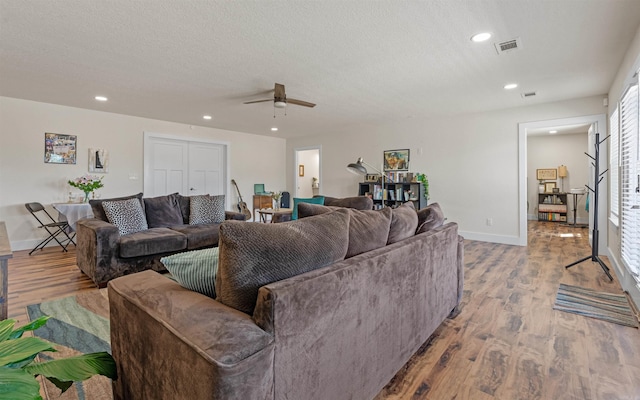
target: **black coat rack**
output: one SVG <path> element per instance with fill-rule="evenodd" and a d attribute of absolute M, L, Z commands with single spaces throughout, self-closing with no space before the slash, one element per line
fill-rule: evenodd
<path fill-rule="evenodd" d="M 595 133 L 595 157 L 592 156 L 585 152 L 586 155 L 593 160 L 592 164 L 595 169 L 594 189 L 586 185 L 586 186 L 593 194 L 593 218 L 592 241 L 592 254 L 570 264 L 565 267 L 567 269 L 573 266 L 590 259 L 593 262 L 598 262 L 606 275 L 612 281 L 614 281 L 609 269 L 598 255 L 599 232 L 598 227 L 598 203 L 599 185 L 608 169 L 600 173 L 599 170 L 600 148 L 600 144 L 607 140 L 610 136 L 604 137 L 606 138 L 599 142 L 599 133 Z"/>

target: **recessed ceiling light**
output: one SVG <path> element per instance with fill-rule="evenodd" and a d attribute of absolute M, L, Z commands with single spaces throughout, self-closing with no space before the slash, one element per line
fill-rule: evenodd
<path fill-rule="evenodd" d="M 504 86 L 504 90 L 505 89 L 509 90 L 517 88 L 519 86 L 515 83 L 509 83 L 511 84 L 507 84 Z"/>
<path fill-rule="evenodd" d="M 271 131 L 278 131 L 278 128 L 277 127 L 273 127 L 272 126 Z"/>
<path fill-rule="evenodd" d="M 479 33 L 472 36 L 471 39 L 472 41 L 477 43 L 486 41 L 487 40 L 492 37 L 491 33 L 485 32 L 481 33 Z"/>
<path fill-rule="evenodd" d="M 104 96 L 95 96 L 95 100 L 104 102 L 108 100 L 108 98 Z"/>
<path fill-rule="evenodd" d="M 552 134 L 556 134 L 557 132 L 557 130 L 550 130 L 549 133 Z"/>
<path fill-rule="evenodd" d="M 212 118 L 212 116 L 210 115 L 205 115 L 204 114 L 203 119 L 207 120 L 211 120 Z"/>

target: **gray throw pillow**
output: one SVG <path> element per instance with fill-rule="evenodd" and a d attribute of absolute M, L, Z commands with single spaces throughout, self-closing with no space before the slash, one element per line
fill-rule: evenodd
<path fill-rule="evenodd" d="M 368 251 L 383 247 L 387 244 L 389 234 L 392 215 L 392 209 L 388 207 L 378 210 L 363 210 L 349 209 L 350 214 L 349 229 L 349 247 L 345 258 L 349 258 Z"/>
<path fill-rule="evenodd" d="M 416 212 L 414 203 L 410 201 L 392 210 L 392 217 L 387 244 L 392 244 L 407 238 L 414 236 L 418 225 L 418 217 Z"/>
<path fill-rule="evenodd" d="M 126 235 L 149 229 L 148 227 L 144 211 L 140 202 L 137 198 L 130 198 L 132 199 L 113 201 L 106 201 L 102 202 L 102 206 L 109 222 L 118 228 L 120 235 Z"/>
<path fill-rule="evenodd" d="M 267 284 L 288 278 L 329 265 L 344 259 L 347 249 L 348 238 L 349 214 L 346 208 L 330 213 L 279 224 L 248 223 L 236 221 L 226 221 L 221 224 L 219 241 L 220 261 L 216 284 L 217 300 L 226 305 L 251 315 L 255 307 L 259 288 Z"/>
<path fill-rule="evenodd" d="M 215 281 L 218 269 L 219 259 L 219 247 L 214 247 L 205 249 L 179 253 L 170 256 L 164 257 L 160 260 L 173 277 L 179 284 L 188 289 L 216 299 L 215 285 Z"/>
<path fill-rule="evenodd" d="M 222 223 L 225 219 L 225 196 L 223 195 L 212 196 L 206 195 L 200 195 L 196 196 L 191 196 L 190 205 L 189 224 L 194 225 L 199 224 Z"/>
<path fill-rule="evenodd" d="M 418 227 L 416 233 L 417 234 L 429 231 L 443 225 L 445 220 L 444 215 L 438 203 L 433 203 L 422 209 L 417 211 L 418 219 Z"/>
<path fill-rule="evenodd" d="M 178 193 L 168 195 L 143 199 L 145 207 L 146 217 L 149 228 L 174 226 L 183 224 L 183 219 L 178 200 Z"/>
<path fill-rule="evenodd" d="M 336 209 L 345 209 L 349 211 L 349 244 L 347 254 L 345 258 L 349 258 L 359 254 L 385 246 L 389 237 L 392 215 L 392 209 L 388 207 L 378 210 L 364 210 L 348 209 L 341 207 L 326 206 L 313 204 L 299 204 L 298 212 L 301 218 L 311 216 L 324 214 Z"/>

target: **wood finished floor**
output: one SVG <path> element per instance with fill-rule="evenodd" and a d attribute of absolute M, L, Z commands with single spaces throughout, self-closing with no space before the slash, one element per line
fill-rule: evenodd
<path fill-rule="evenodd" d="M 472 400 L 559 399 L 591 400 L 610 399 L 640 399 L 640 331 L 636 329 L 552 310 L 556 292 L 560 282 L 613 293 L 621 293 L 619 281 L 609 282 L 597 263 L 588 261 L 566 270 L 563 266 L 590 254 L 587 230 L 546 222 L 529 222 L 529 247 L 512 246 L 470 241 L 465 241 L 465 287 L 461 312 L 455 319 L 447 320 L 435 333 L 428 345 L 424 346 L 375 399 L 468 399 Z M 15 252 L 9 263 L 9 317 L 17 319 L 20 325 L 27 322 L 26 305 L 97 289 L 75 266 L 75 250 L 63 254 L 56 248 L 48 248 L 31 256 L 25 251 Z M 561 237 L 560 233 L 575 233 L 582 237 Z"/>

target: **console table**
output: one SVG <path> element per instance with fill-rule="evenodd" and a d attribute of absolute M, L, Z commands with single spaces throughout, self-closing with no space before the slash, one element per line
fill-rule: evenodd
<path fill-rule="evenodd" d="M 8 316 L 8 259 L 12 258 L 12 253 L 5 223 L 0 221 L 0 320 L 5 320 Z"/>
<path fill-rule="evenodd" d="M 273 201 L 271 195 L 253 195 L 253 221 L 260 221 L 256 214 L 257 211 L 261 209 L 267 209 L 273 207 Z"/>

